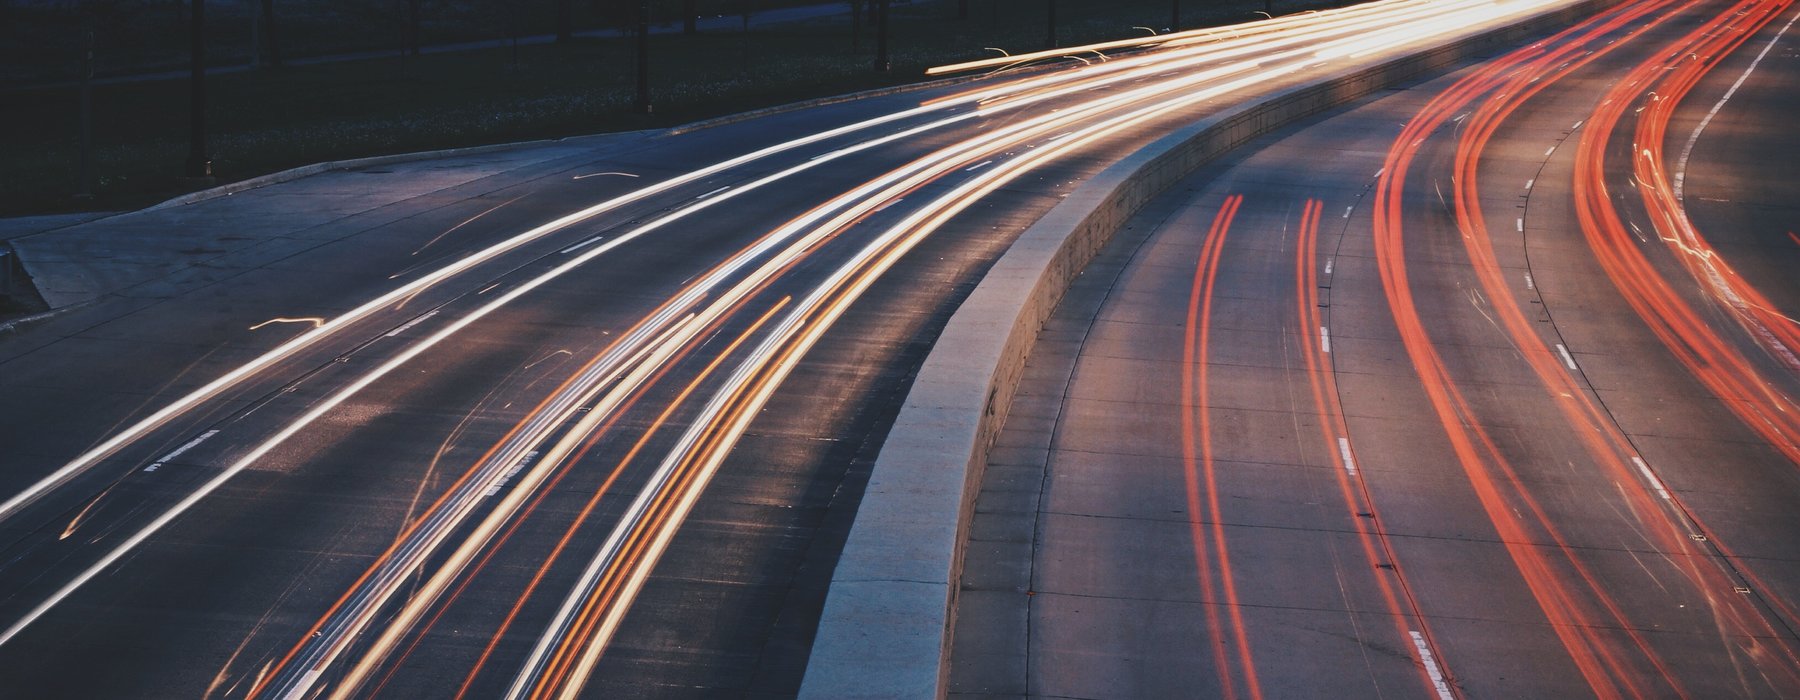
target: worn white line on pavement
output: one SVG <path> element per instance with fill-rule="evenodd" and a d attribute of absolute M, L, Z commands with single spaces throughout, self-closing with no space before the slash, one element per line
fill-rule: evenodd
<path fill-rule="evenodd" d="M 604 240 L 604 236 L 595 236 L 591 238 L 559 251 L 559 254 L 569 254 L 580 250 Z"/>
<path fill-rule="evenodd" d="M 1338 437 L 1338 444 L 1345 469 L 1348 474 L 1352 476 L 1356 476 L 1358 472 L 1348 439 L 1344 437 Z"/>
<path fill-rule="evenodd" d="M 438 310 L 434 309 L 384 334 L 384 337 L 394 337 L 414 327 L 428 319 L 438 314 Z"/>
<path fill-rule="evenodd" d="M 1673 193 L 1678 203 L 1684 200 L 1684 186 L 1686 166 L 1700 136 L 1717 114 L 1733 96 L 1776 44 L 1800 18 L 1800 11 L 1792 18 L 1769 41 L 1758 55 L 1695 128 L 1686 142 L 1678 158 L 1673 177 Z"/>
<path fill-rule="evenodd" d="M 1565 346 L 1559 343 L 1554 345 L 1564 360 L 1567 367 L 1571 370 L 1577 370 L 1578 368 L 1571 354 Z"/>
<path fill-rule="evenodd" d="M 1330 337 L 1328 328 L 1324 326 L 1320 326 L 1320 332 L 1321 348 L 1324 353 L 1331 353 L 1330 342 Z"/>
<path fill-rule="evenodd" d="M 205 432 L 167 454 L 146 467 L 141 471 L 148 472 L 154 472 L 166 463 L 174 460 L 220 432 L 217 428 Z"/>
<path fill-rule="evenodd" d="M 1672 500 L 1670 494 L 1661 480 L 1649 469 L 1647 465 L 1641 457 L 1633 456 L 1632 460 L 1642 475 L 1650 482 L 1654 489 L 1661 498 L 1665 500 Z"/>
<path fill-rule="evenodd" d="M 1454 696 L 1451 692 L 1445 679 L 1442 671 L 1429 648 L 1422 634 L 1415 630 L 1409 630 L 1412 640 L 1437 694 L 1439 700 L 1454 700 Z"/>

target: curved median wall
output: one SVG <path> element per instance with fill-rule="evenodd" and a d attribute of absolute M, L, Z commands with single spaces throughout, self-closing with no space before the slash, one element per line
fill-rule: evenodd
<path fill-rule="evenodd" d="M 1251 139 L 1295 121 L 1399 83 L 1448 70 L 1470 58 L 1597 13 L 1624 0 L 1589 0 L 1431 49 L 1267 94 L 1246 96 L 1238 104 L 1169 135 L 1113 165 L 1085 183 L 1024 232 L 952 317 L 918 374 L 880 454 L 832 580 L 800 696 L 820 700 L 855 698 L 928 698 L 944 696 L 966 530 L 991 447 L 1005 421 L 1019 377 L 1044 322 L 1076 276 L 1137 209 L 1201 165 Z"/>

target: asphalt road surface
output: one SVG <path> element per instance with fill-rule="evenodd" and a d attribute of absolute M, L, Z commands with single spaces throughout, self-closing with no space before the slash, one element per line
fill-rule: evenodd
<path fill-rule="evenodd" d="M 1143 211 L 1075 288 L 1046 329 L 977 501 L 950 678 L 955 697 L 1792 697 L 1800 693 L 1800 524 L 1792 504 L 1800 501 L 1800 363 L 1795 362 L 1800 256 L 1792 115 L 1800 76 L 1791 2 L 1628 3 L 1569 32 L 1261 141 L 1234 161 L 1207 168 Z"/>
<path fill-rule="evenodd" d="M 799 682 L 819 605 L 867 466 L 914 368 L 948 314 L 1010 240 L 1080 178 L 1220 105 L 1454 32 L 1499 24 L 1524 6 L 1410 1 L 1286 18 L 1228 33 L 1191 33 L 1150 52 L 1121 51 L 1048 70 L 1008 70 L 978 82 L 799 111 L 667 138 L 627 139 L 348 216 L 333 216 L 396 178 L 430 177 L 431 164 L 336 173 L 99 225 L 138 235 L 201 230 L 222 244 L 276 217 L 323 223 L 60 312 L 0 336 L 0 494 L 0 687 L 30 697 L 790 696 Z"/>

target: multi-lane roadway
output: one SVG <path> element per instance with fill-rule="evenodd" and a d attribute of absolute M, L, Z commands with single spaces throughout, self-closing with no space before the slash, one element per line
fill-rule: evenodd
<path fill-rule="evenodd" d="M 1021 390 L 1027 427 L 1001 438 L 980 517 L 1004 523 L 1023 502 L 1026 526 L 974 528 L 951 691 L 1059 697 L 1788 697 L 1800 693 L 1799 558 L 1792 505 L 1800 501 L 1800 398 L 1793 153 L 1782 115 L 1796 107 L 1792 2 L 1634 2 L 1460 72 L 1269 139 L 1237 162 L 1205 170 L 1150 207 L 1111 255 L 1119 263 L 1050 322 L 1056 339 Z M 1017 625 L 1010 637 L 974 629 L 981 623 Z"/>
<path fill-rule="evenodd" d="M 1229 102 L 1570 3 L 1398 1 L 1114 45 L 1027 71 L 995 65 L 983 80 L 821 107 L 673 136 L 615 142 L 490 181 L 478 181 L 275 242 L 264 253 L 64 310 L 0 336 L 0 683 L 32 697 L 460 697 L 792 695 L 800 679 L 825 583 L 886 425 L 936 330 L 1009 240 L 1088 174 Z M 1785 555 L 1756 518 L 1707 520 L 1701 483 L 1647 443 L 1592 375 L 1562 374 L 1504 318 L 1465 320 L 1461 292 L 1428 295 L 1419 322 L 1397 313 L 1397 339 L 1366 330 L 1399 369 L 1447 378 L 1406 384 L 1429 408 L 1382 399 L 1418 440 L 1363 473 L 1403 473 L 1405 464 L 1461 466 L 1431 483 L 1497 482 L 1492 502 L 1419 502 L 1419 508 L 1505 529 L 1469 555 L 1541 573 L 1482 600 L 1563 617 L 1533 626 L 1531 658 L 1572 659 L 1542 686 L 1642 689 L 1742 660 L 1742 689 L 1792 688 L 1756 653 L 1662 667 L 1664 648 L 1627 625 L 1657 603 L 1598 584 L 1628 560 L 1681 592 L 1729 579 L 1750 590 L 1676 617 L 1719 621 L 1716 639 L 1792 639 L 1764 632 L 1793 577 L 1739 563 Z M 1449 129 L 1375 148 L 1384 179 L 1349 205 L 1303 187 L 1351 165 L 1301 168 L 1293 203 L 1236 192 L 1198 255 L 1205 293 L 1181 291 L 1198 336 L 1179 347 L 1193 372 L 1157 384 L 1209 395 L 1215 280 L 1254 275 L 1248 262 L 1225 265 L 1250 230 L 1292 213 L 1309 241 L 1357 241 L 1328 227 L 1342 205 L 1383 212 L 1364 252 L 1321 274 L 1415 275 L 1371 296 L 1405 309 L 1398 291 L 1420 284 L 1414 249 L 1461 252 L 1410 231 L 1455 223 L 1430 201 L 1474 203 L 1489 193 L 1464 175 L 1437 201 L 1421 153 L 1513 153 L 1504 128 L 1494 143 L 1466 144 Z M 1670 328 L 1630 347 L 1712 342 L 1691 386 L 1674 395 L 1707 397 L 1775 374 L 1761 358 L 1784 338 L 1768 285 L 1712 283 L 1699 267 L 1670 298 L 1657 289 L 1603 298 L 1644 301 Z M 1446 591 L 1411 564 L 1377 587 L 1394 606 L 1394 673 L 1439 683 L 1407 650 L 1438 649 L 1456 684 L 1483 677 L 1458 644 L 1483 632 L 1409 591 Z M 283 197 L 355 200 L 361 180 L 395 174 L 368 168 L 133 217 L 143 236 L 167 226 L 229 231 L 268 215 Z M 1476 410 L 1527 410 L 1505 392 L 1469 392 L 1453 373 L 1495 371 L 1506 354 L 1443 349 L 1517 347 L 1553 416 L 1545 455 L 1498 448 Z M 1349 375 L 1323 371 L 1357 350 L 1358 325 L 1334 333 L 1336 355 L 1307 354 L 1325 443 L 1354 439 L 1357 454 L 1381 454 Z M 1756 494 L 1779 504 L 1786 473 L 1761 455 L 1781 431 L 1779 406 L 1732 393 L 1725 402 L 1685 401 L 1721 424 L 1752 426 L 1737 446 L 1775 482 Z M 1596 351 L 1550 297 L 1637 277 L 1623 255 L 1599 273 L 1536 271 L 1551 314 L 1572 362 Z M 1182 401 L 1191 502 L 1219 509 L 1210 413 Z M 1571 470 L 1557 508 L 1627 510 L 1639 519 L 1562 521 L 1532 509 L 1546 497 L 1495 469 Z M 1557 71 L 1633 70 L 1596 41 L 1549 43 L 1582 47 L 1535 64 L 1544 85 L 1574 81 Z M 1279 255 L 1287 270 L 1267 315 L 1324 303 L 1306 295 L 1319 247 Z M 1422 106 L 1512 128 L 1503 73 L 1459 103 Z M 1182 549 L 1212 562 L 1199 580 L 1234 589 L 1219 512 Z M 1217 639 L 1210 656 L 1228 693 L 1259 688 L 1249 648 Z M 1662 187 L 1597 156 L 1593 185 Z M 1627 531 L 1643 540 L 1616 557 L 1576 556 L 1583 545 Z M 1348 540 L 1413 556 L 1386 533 L 1386 511 Z M 1660 38 L 1723 10 L 1715 1 L 1653 26 Z M 1233 601 L 1202 628 L 1250 633 Z M 1464 266 L 1430 269 L 1468 284 L 1500 284 Z M 1742 313 L 1688 322 L 1723 297 Z M 1386 494 L 1339 480 L 1346 502 Z M 1676 7 L 1638 2 L 1642 26 Z M 1656 115 L 1594 115 L 1637 126 Z M 1687 196 L 1716 196 L 1694 176 Z M 1344 323 L 1336 296 L 1327 327 Z M 1641 682 L 1643 668 L 1677 668 Z M 1457 342 L 1455 333 L 1508 335 Z"/>

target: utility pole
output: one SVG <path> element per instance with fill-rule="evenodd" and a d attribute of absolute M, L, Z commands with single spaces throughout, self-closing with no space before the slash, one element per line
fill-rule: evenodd
<path fill-rule="evenodd" d="M 877 54 L 874 65 L 874 69 L 879 72 L 887 72 L 891 70 L 891 62 L 889 54 L 890 11 L 890 0 L 878 0 L 875 20 L 878 26 Z"/>
<path fill-rule="evenodd" d="M 1057 4 L 1056 0 L 1046 0 L 1047 8 L 1047 31 L 1046 48 L 1057 48 L 1058 44 L 1057 29 Z"/>
<path fill-rule="evenodd" d="M 83 34 L 83 56 L 81 70 L 80 97 L 80 133 L 79 182 L 76 197 L 83 200 L 93 198 L 92 137 L 92 93 L 91 86 L 94 70 L 95 36 L 92 13 L 85 15 L 86 24 Z"/>
<path fill-rule="evenodd" d="M 640 0 L 637 15 L 637 103 L 640 111 L 646 115 L 652 113 L 652 106 L 649 83 L 649 69 L 648 65 L 649 55 L 650 13 L 650 0 Z"/>
<path fill-rule="evenodd" d="M 205 107 L 205 73 L 204 0 L 192 0 L 191 26 L 190 125 L 190 151 L 186 162 L 185 175 L 190 178 L 212 178 L 211 158 L 206 153 Z"/>

